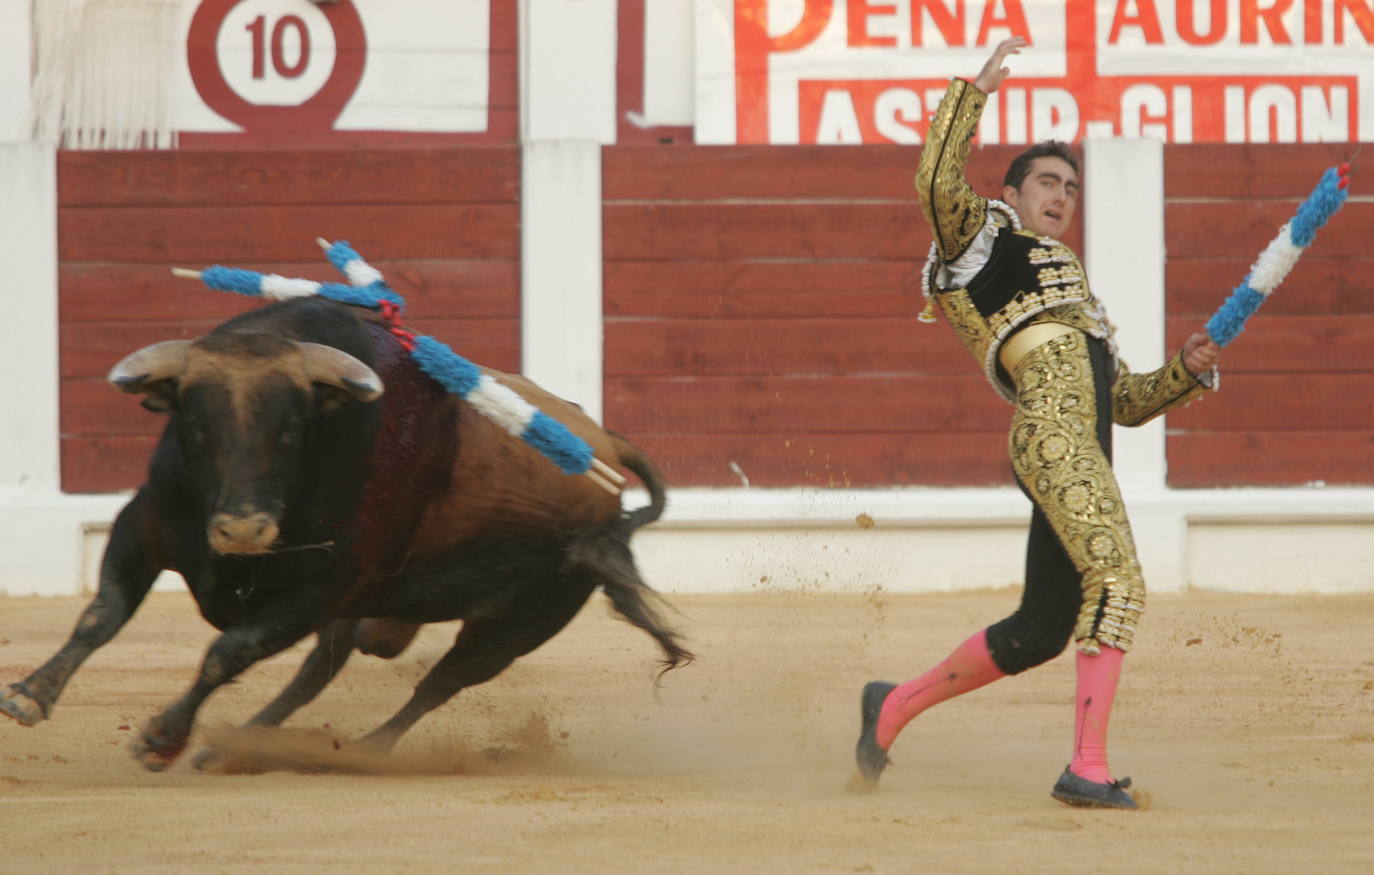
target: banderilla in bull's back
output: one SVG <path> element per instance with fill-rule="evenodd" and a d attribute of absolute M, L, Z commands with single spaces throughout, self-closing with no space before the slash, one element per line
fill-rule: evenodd
<path fill-rule="evenodd" d="M 522 378 L 476 367 L 476 392 L 498 386 L 559 427 L 540 434 L 576 438 L 549 449 L 478 409 L 471 395 L 448 391 L 414 356 L 394 316 L 360 302 L 346 303 L 311 294 L 292 296 L 230 319 L 196 340 L 169 340 L 135 351 L 113 367 L 107 381 L 168 418 L 143 484 L 115 519 L 100 570 L 98 589 L 67 642 L 39 669 L 0 693 L 0 712 L 28 727 L 48 718 L 73 673 L 128 622 L 162 569 L 180 572 L 205 618 L 220 630 L 188 690 L 147 723 L 131 746 L 134 756 L 152 771 L 166 768 L 185 750 L 200 706 L 221 685 L 313 633 L 319 639 L 292 682 L 246 725 L 276 727 L 322 691 L 356 650 L 390 659 L 402 652 L 423 623 L 464 620 L 454 645 L 428 672 L 403 708 L 361 740 L 373 750 L 388 751 L 419 718 L 466 687 L 489 680 L 560 631 L 599 587 L 624 619 L 648 633 L 661 647 L 665 672 L 694 658 L 663 618 L 661 598 L 642 581 L 629 546 L 633 532 L 660 517 L 667 502 L 664 479 L 652 461 L 624 438 L 597 425 L 578 408 Z M 612 464 L 635 474 L 647 489 L 648 505 L 623 512 L 619 493 L 624 477 Z M 600 461 L 597 478 L 573 475 L 580 458 Z"/>

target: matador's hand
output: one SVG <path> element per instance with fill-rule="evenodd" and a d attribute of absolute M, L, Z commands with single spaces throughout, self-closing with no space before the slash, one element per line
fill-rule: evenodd
<path fill-rule="evenodd" d="M 1196 376 L 1206 373 L 1218 364 L 1221 353 L 1221 347 L 1213 341 L 1206 332 L 1197 332 L 1190 336 L 1184 344 L 1182 350 L 1183 363 L 1190 373 Z"/>
<path fill-rule="evenodd" d="M 1021 47 L 1028 45 L 1028 41 L 1024 37 L 1014 36 L 999 43 L 994 52 L 982 69 L 973 84 L 979 90 L 985 94 L 990 94 L 998 90 L 1003 81 L 1010 75 L 1010 68 L 1003 66 L 1004 59 L 1010 54 L 1018 54 Z"/>

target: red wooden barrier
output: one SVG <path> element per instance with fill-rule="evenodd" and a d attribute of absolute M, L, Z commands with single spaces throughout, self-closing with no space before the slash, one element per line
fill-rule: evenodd
<path fill-rule="evenodd" d="M 1353 198 L 1319 234 L 1301 261 L 1224 355 L 1222 392 L 1168 418 L 1169 483 L 1177 487 L 1274 486 L 1321 483 L 1374 485 L 1374 251 L 1368 244 L 1369 229 L 1374 226 L 1374 202 Z M 1251 264 L 1314 186 L 1323 171 L 1348 157 L 1347 145 L 1174 145 L 1165 149 L 1168 342 L 1173 349 L 1205 320 L 1245 276 Z"/>
<path fill-rule="evenodd" d="M 316 236 L 349 240 L 408 299 L 410 327 L 437 336 L 474 361 L 507 371 L 519 369 L 519 151 L 513 147 L 290 152 L 286 151 L 60 153 L 58 167 L 62 480 L 66 492 L 110 491 L 138 486 L 161 419 L 104 386 L 103 377 L 117 360 L 145 343 L 198 335 L 224 319 L 260 303 L 171 277 L 169 267 L 220 263 L 321 280 L 338 280 L 313 241 Z"/>

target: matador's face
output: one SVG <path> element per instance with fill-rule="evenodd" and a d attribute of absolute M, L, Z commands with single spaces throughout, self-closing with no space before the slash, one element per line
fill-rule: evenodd
<path fill-rule="evenodd" d="M 1015 209 L 1025 228 L 1041 235 L 1057 239 L 1062 238 L 1069 228 L 1075 213 L 1080 189 L 1078 175 L 1069 163 L 1056 156 L 1043 156 L 1033 159 L 1028 173 L 1018 188 L 1004 186 L 1003 199 Z"/>

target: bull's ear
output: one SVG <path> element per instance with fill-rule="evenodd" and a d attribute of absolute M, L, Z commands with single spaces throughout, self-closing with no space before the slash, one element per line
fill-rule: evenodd
<path fill-rule="evenodd" d="M 301 341 L 299 345 L 304 354 L 306 363 L 306 376 L 313 382 L 323 383 L 343 390 L 355 399 L 370 403 L 380 397 L 384 390 L 383 384 L 378 375 L 368 366 L 356 358 L 331 346 Z"/>
<path fill-rule="evenodd" d="M 171 411 L 175 395 L 174 381 L 184 370 L 187 350 L 192 341 L 186 340 L 173 340 L 158 343 L 145 347 L 125 357 L 107 375 L 107 382 L 124 393 L 144 393 L 143 407 L 158 412 Z"/>

